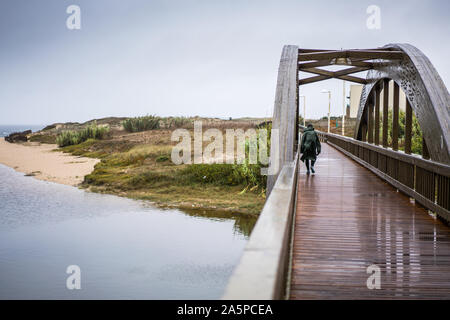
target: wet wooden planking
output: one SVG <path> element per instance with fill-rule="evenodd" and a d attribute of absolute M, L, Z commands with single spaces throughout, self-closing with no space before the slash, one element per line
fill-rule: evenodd
<path fill-rule="evenodd" d="M 450 299 L 450 229 L 404 195 L 363 167 L 324 143 L 322 152 L 316 164 L 316 175 L 305 176 L 305 166 L 301 164 L 298 189 L 297 211 L 296 215 L 290 293 L 290 299 Z M 366 283 L 369 276 L 366 269 L 371 265 L 379 266 L 381 273 L 381 289 L 368 289 Z"/>

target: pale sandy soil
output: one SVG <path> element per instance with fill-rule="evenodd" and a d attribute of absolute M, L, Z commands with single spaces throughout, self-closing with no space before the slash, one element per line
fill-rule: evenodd
<path fill-rule="evenodd" d="M 4 138 L 0 138 L 0 163 L 15 169 L 17 171 L 34 177 L 41 180 L 50 181 L 62 184 L 74 186 L 78 185 L 83 181 L 84 176 L 92 172 L 96 163 L 101 160 L 74 156 L 65 153 L 52 151 L 58 147 L 52 144 L 29 143 L 21 144 L 5 142 Z"/>

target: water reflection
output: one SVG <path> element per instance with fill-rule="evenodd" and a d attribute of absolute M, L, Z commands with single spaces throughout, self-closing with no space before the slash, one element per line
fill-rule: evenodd
<path fill-rule="evenodd" d="M 257 215 L 250 215 L 238 214 L 228 211 L 207 210 L 191 209 L 183 209 L 182 212 L 190 216 L 200 218 L 211 219 L 215 219 L 219 221 L 230 220 L 234 221 L 234 232 L 237 234 L 241 234 L 247 238 L 249 237 L 256 223 L 257 219 Z"/>
<path fill-rule="evenodd" d="M 188 210 L 161 209 L 145 206 L 142 202 L 113 196 L 90 193 L 70 187 L 36 180 L 0 165 L 0 299 L 215 299 L 220 298 L 234 267 L 238 262 L 257 218 L 223 212 Z M 67 276 L 65 272 L 68 265 L 78 264 L 82 271 L 82 290 L 67 290 L 65 286 Z"/>
<path fill-rule="evenodd" d="M 355 200 L 354 205 L 358 205 L 358 201 L 364 200 L 371 202 L 365 204 L 366 210 L 373 218 L 368 225 L 361 217 L 365 214 L 360 211 L 358 221 L 359 237 L 364 249 L 365 259 L 367 266 L 373 263 L 381 268 L 381 290 L 374 291 L 369 295 L 381 298 L 415 298 L 446 299 L 450 298 L 450 278 L 448 260 L 450 252 L 450 229 L 440 221 L 429 216 L 425 209 L 409 201 L 408 197 L 398 192 L 391 187 L 383 183 L 376 184 L 372 182 L 372 190 L 377 196 L 368 199 L 369 194 L 360 194 L 361 200 Z M 354 181 L 359 186 L 370 183 L 367 177 Z"/>

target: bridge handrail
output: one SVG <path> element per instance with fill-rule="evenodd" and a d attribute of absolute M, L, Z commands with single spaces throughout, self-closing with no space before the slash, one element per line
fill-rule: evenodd
<path fill-rule="evenodd" d="M 272 124 L 270 158 L 270 165 L 272 169 L 267 178 L 267 200 L 255 226 L 239 263 L 235 269 L 228 283 L 223 299 L 284 299 L 286 286 L 285 278 L 288 270 L 292 222 L 296 207 L 298 158 L 298 46 L 288 45 L 283 47 L 279 66 Z"/>
<path fill-rule="evenodd" d="M 286 292 L 286 281 L 289 263 L 290 244 L 292 233 L 292 223 L 296 208 L 298 160 L 298 151 L 294 157 L 294 161 L 288 163 L 283 166 L 253 230 L 239 262 L 230 279 L 222 299 L 231 300 L 251 300 L 256 299 L 261 300 L 284 299 Z"/>
<path fill-rule="evenodd" d="M 420 156 L 406 154 L 400 151 L 395 151 L 389 148 L 385 148 L 366 142 L 360 141 L 347 137 L 335 134 L 317 131 L 320 138 L 328 143 L 370 170 L 399 190 L 413 198 L 426 208 L 434 212 L 440 217 L 450 223 L 450 166 L 445 164 L 421 158 Z"/>

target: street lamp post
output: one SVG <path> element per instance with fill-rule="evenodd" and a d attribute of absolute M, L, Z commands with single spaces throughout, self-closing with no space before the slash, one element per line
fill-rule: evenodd
<path fill-rule="evenodd" d="M 346 101 L 345 96 L 346 98 L 345 89 L 345 80 L 343 80 L 343 107 L 342 124 L 342 136 L 346 135 L 345 134 L 345 123 L 346 105 Z"/>
<path fill-rule="evenodd" d="M 328 113 L 328 133 L 330 133 L 330 118 L 331 102 L 331 91 L 329 90 L 325 90 L 325 89 L 320 92 L 322 93 L 328 93 L 329 98 Z"/>
<path fill-rule="evenodd" d="M 306 119 L 306 99 L 305 95 L 300 95 L 301 98 L 303 98 L 303 104 L 304 110 L 303 115 L 304 113 L 303 120 L 303 126 L 306 126 L 306 121 L 305 123 Z"/>

